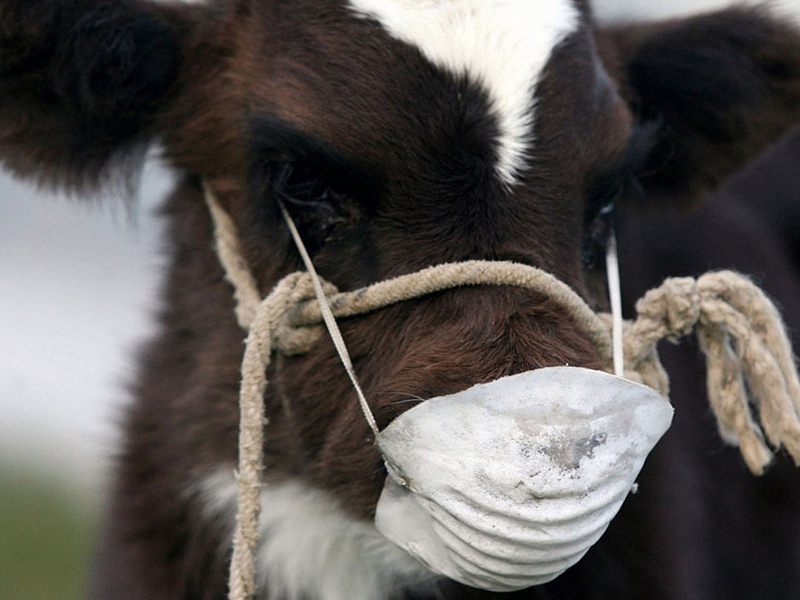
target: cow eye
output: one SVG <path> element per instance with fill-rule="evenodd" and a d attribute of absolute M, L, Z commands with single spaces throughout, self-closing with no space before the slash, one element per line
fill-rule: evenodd
<path fill-rule="evenodd" d="M 340 193 L 324 174 L 311 165 L 298 161 L 286 159 L 266 161 L 265 168 L 269 194 L 282 201 L 291 215 L 310 253 L 315 254 L 329 241 L 336 226 L 345 221 L 340 212 L 344 202 L 344 194 Z"/>
<path fill-rule="evenodd" d="M 596 177 L 588 192 L 584 215 L 584 240 L 583 259 L 586 269 L 596 269 L 604 264 L 606 248 L 612 228 L 617 229 L 617 206 L 641 205 L 646 202 L 646 194 L 639 177 L 645 173 L 655 145 L 661 137 L 661 125 L 658 121 L 636 124 L 629 138 L 627 147 L 616 163 Z"/>
<path fill-rule="evenodd" d="M 584 232 L 583 259 L 584 267 L 588 269 L 595 269 L 602 265 L 605 254 L 607 243 L 616 219 L 617 202 L 623 194 L 625 186 L 624 180 L 605 180 L 591 192 L 587 202 L 584 217 Z"/>

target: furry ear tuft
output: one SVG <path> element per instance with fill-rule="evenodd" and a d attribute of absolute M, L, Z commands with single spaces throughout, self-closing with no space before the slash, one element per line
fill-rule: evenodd
<path fill-rule="evenodd" d="M 640 120 L 661 123 L 660 136 L 643 170 L 641 180 L 650 197 L 695 198 L 713 189 L 800 122 L 800 31 L 771 18 L 763 9 L 737 8 L 689 19 L 608 29 L 602 32 L 608 61 L 617 74 L 623 94 Z"/>
<path fill-rule="evenodd" d="M 126 0 L 28 0 L 24 2 L 11 1 L 0 4 L 0 162 L 19 176 L 32 178 L 42 184 L 85 193 L 100 184 L 112 165 L 124 165 L 128 171 L 138 170 L 125 155 L 144 147 L 153 135 L 152 125 L 172 92 L 180 70 L 181 48 L 179 37 L 162 18 L 158 4 Z"/>
<path fill-rule="evenodd" d="M 180 50 L 176 39 L 167 27 L 152 16 L 140 11 L 124 10 L 101 5 L 82 15 L 67 32 L 54 57 L 54 89 L 67 108 L 75 113 L 81 122 L 96 130 L 98 136 L 106 136 L 109 141 L 120 141 L 137 130 L 139 124 L 167 93 L 178 74 Z"/>

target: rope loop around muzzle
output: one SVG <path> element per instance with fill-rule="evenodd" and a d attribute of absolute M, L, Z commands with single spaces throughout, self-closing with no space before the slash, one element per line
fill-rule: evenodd
<path fill-rule="evenodd" d="M 323 312 L 320 302 L 327 303 L 334 318 L 354 317 L 406 300 L 457 287 L 481 285 L 512 286 L 534 291 L 558 302 L 593 343 L 606 371 L 612 372 L 611 315 L 595 313 L 576 292 L 550 274 L 524 264 L 493 261 L 472 261 L 439 265 L 350 292 L 339 293 L 333 285 L 314 279 L 313 271 L 293 273 L 281 280 L 263 300 L 243 255 L 234 224 L 206 186 L 206 197 L 214 222 L 218 253 L 228 279 L 235 289 L 236 312 L 240 325 L 248 332 L 243 363 L 240 402 L 239 512 L 234 540 L 230 594 L 232 600 L 251 598 L 255 595 L 255 551 L 258 535 L 259 490 L 263 458 L 264 396 L 267 384 L 266 373 L 274 350 L 290 355 L 307 353 L 322 335 Z M 742 275 L 729 271 L 707 273 L 699 278 L 672 278 L 645 294 L 636 304 L 637 319 L 624 325 L 624 377 L 649 385 L 667 398 L 670 383 L 658 357 L 657 345 L 663 338 L 674 342 L 696 330 L 707 364 L 707 383 L 709 398 L 723 439 L 738 447 L 752 473 L 761 474 L 773 456 L 772 448 L 785 447 L 795 463 L 800 466 L 800 385 L 788 336 L 776 308 L 758 287 Z M 334 340 L 339 335 L 334 322 L 331 333 Z M 349 371 L 357 390 L 363 396 L 353 374 Z"/>
<path fill-rule="evenodd" d="M 775 448 L 785 447 L 796 463 L 800 465 L 800 386 L 788 338 L 776 308 L 760 289 L 747 278 L 732 271 L 710 272 L 698 278 L 671 278 L 645 294 L 636 304 L 637 319 L 626 323 L 624 335 L 625 377 L 648 385 L 668 398 L 670 381 L 658 358 L 657 343 L 664 339 L 675 342 L 695 331 L 706 359 L 709 400 L 723 439 L 739 448 L 752 473 L 761 474 L 773 456 L 764 438 Z M 326 296 L 335 318 L 358 316 L 397 303 L 447 289 L 472 285 L 515 286 L 556 299 L 583 332 L 594 342 L 605 370 L 612 372 L 610 314 L 595 314 L 574 291 L 548 274 L 530 266 L 507 262 L 471 261 L 440 265 L 351 292 L 339 293 L 333 285 L 326 283 Z M 303 293 L 295 293 L 271 329 L 273 347 L 288 355 L 307 353 L 323 333 L 321 312 L 307 275 L 294 273 L 277 285 L 272 295 L 285 286 L 303 282 Z M 760 426 L 751 407 L 755 407 Z"/>

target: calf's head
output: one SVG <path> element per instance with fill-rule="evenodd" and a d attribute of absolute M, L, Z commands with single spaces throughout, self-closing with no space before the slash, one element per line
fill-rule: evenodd
<path fill-rule="evenodd" d="M 174 458 L 174 478 L 185 481 L 235 458 L 236 394 L 242 335 L 234 320 L 230 290 L 211 251 L 211 232 L 200 181 L 205 181 L 233 217 L 262 294 L 301 264 L 277 208 L 279 198 L 293 215 L 320 274 L 344 291 L 435 264 L 472 259 L 511 260 L 543 268 L 596 303 L 602 253 L 614 210 L 637 209 L 648 203 L 692 201 L 800 120 L 800 37 L 758 10 L 736 9 L 684 21 L 598 29 L 586 0 L 535 2 L 368 0 L 235 0 L 189 5 L 128 0 L 4 2 L 0 2 L 0 156 L 13 173 L 87 193 L 132 164 L 150 142 L 159 141 L 165 158 L 183 177 L 169 206 L 174 257 L 165 293 L 164 332 L 146 359 L 130 426 L 129 454 L 157 453 Z M 562 309 L 547 298 L 519 290 L 479 288 L 445 292 L 340 323 L 358 373 L 381 428 L 414 403 L 508 375 L 547 366 L 597 366 L 593 348 Z M 386 474 L 332 345 L 323 339 L 307 356 L 275 358 L 270 374 L 267 472 L 297 475 L 335 493 L 355 517 L 370 517 Z M 130 471 L 130 480 L 145 477 L 144 461 Z"/>

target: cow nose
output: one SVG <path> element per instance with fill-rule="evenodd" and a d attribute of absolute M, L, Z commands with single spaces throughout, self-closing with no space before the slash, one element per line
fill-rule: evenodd
<path fill-rule="evenodd" d="M 538 369 L 476 386 L 459 393 L 426 401 L 396 418 L 377 438 L 390 474 L 378 504 L 375 523 L 382 534 L 425 564 L 430 570 L 470 586 L 495 591 L 510 591 L 548 582 L 577 562 L 601 536 L 625 500 L 649 452 L 670 426 L 673 410 L 667 400 L 645 386 L 600 371 L 571 367 Z"/>

